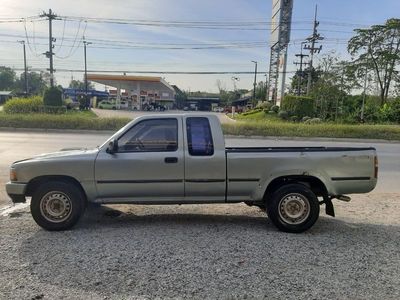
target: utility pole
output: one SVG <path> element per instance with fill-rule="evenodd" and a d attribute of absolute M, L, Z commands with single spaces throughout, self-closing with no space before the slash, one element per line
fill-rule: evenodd
<path fill-rule="evenodd" d="M 53 49 L 54 47 L 53 42 L 57 41 L 56 40 L 56 39 L 52 37 L 52 21 L 58 19 L 56 14 L 53 13 L 51 9 L 50 8 L 48 13 L 44 12 L 39 16 L 48 18 L 49 24 L 49 51 L 45 52 L 44 54 L 50 61 L 50 68 L 48 69 L 50 73 L 50 83 L 51 87 L 54 87 L 54 73 L 55 71 L 53 67 L 53 54 L 54 56 Z"/>
<path fill-rule="evenodd" d="M 301 49 L 300 54 L 295 54 L 296 57 L 300 57 L 300 62 L 294 62 L 295 65 L 300 65 L 298 76 L 297 89 L 297 95 L 300 96 L 301 94 L 301 86 L 303 74 L 303 64 L 307 64 L 308 63 L 303 63 L 303 59 L 304 57 L 308 57 L 309 56 L 305 54 L 304 55 L 302 51 L 303 49 L 303 44 L 307 43 L 306 42 L 302 42 L 301 45 Z"/>
<path fill-rule="evenodd" d="M 86 49 L 87 45 L 93 44 L 90 42 L 88 42 L 84 40 L 83 42 L 84 46 L 84 59 L 85 75 L 85 96 L 87 101 L 88 92 L 88 88 L 87 71 L 87 54 Z"/>
<path fill-rule="evenodd" d="M 28 87 L 27 70 L 26 52 L 25 41 L 23 40 L 19 41 L 17 41 L 23 45 L 24 64 L 24 77 L 25 95 L 27 98 L 28 94 Z"/>
<path fill-rule="evenodd" d="M 256 97 L 256 88 L 257 72 L 257 68 L 258 62 L 256 61 L 252 61 L 255 65 L 254 81 L 253 99 L 254 104 L 255 103 Z"/>
<path fill-rule="evenodd" d="M 307 95 L 310 93 L 311 87 L 312 78 L 313 60 L 314 53 L 319 53 L 322 48 L 322 44 L 321 46 L 316 48 L 315 45 L 318 41 L 319 40 L 323 40 L 324 38 L 318 33 L 317 28 L 319 26 L 319 22 L 317 20 L 317 4 L 315 8 L 315 13 L 313 25 L 313 33 L 308 39 L 307 37 L 307 42 L 311 43 L 311 46 L 307 45 L 303 48 L 310 51 L 310 59 L 309 70 L 307 86 Z"/>

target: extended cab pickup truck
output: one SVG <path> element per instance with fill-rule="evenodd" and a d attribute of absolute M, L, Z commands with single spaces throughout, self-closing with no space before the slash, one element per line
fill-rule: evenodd
<path fill-rule="evenodd" d="M 225 147 L 224 138 L 218 118 L 214 115 L 184 114 L 144 115 L 127 124 L 101 146 L 95 149 L 68 150 L 42 155 L 13 163 L 10 172 L 10 181 L 5 187 L 13 202 L 24 202 L 27 197 L 32 197 L 30 205 L 33 218 L 39 225 L 48 230 L 65 230 L 75 225 L 83 213 L 88 202 L 103 204 L 183 204 L 240 203 L 258 206 L 266 211 L 271 221 L 278 229 L 289 232 L 302 232 L 310 228 L 318 219 L 321 204 L 325 204 L 327 214 L 334 216 L 332 199 L 351 200 L 345 194 L 370 192 L 376 186 L 378 167 L 375 148 L 301 147 Z"/>

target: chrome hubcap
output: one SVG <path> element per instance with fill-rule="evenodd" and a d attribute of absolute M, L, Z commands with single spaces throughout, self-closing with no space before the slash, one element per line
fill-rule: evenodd
<path fill-rule="evenodd" d="M 296 193 L 291 193 L 282 198 L 279 203 L 279 214 L 282 220 L 286 223 L 295 225 L 302 223 L 306 219 L 307 219 L 310 213 L 310 207 L 309 202 L 306 197 L 300 194 Z"/>
<path fill-rule="evenodd" d="M 41 200 L 40 211 L 41 209 L 42 216 L 51 222 L 56 222 L 56 223 L 65 221 L 70 215 L 72 211 L 72 205 L 71 201 L 68 196 L 61 192 L 55 191 L 51 191 L 44 196 Z"/>

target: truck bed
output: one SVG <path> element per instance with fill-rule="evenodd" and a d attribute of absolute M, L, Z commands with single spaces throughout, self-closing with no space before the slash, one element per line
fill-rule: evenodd
<path fill-rule="evenodd" d="M 371 147 L 358 148 L 354 147 L 225 147 L 227 162 L 227 176 L 228 180 L 227 197 L 228 201 L 246 198 L 249 202 L 261 198 L 266 186 L 278 178 L 305 176 L 316 178 L 326 186 L 328 194 L 332 196 L 346 194 L 370 192 L 375 186 L 378 180 L 375 176 L 374 161 L 376 154 L 375 148 Z"/>

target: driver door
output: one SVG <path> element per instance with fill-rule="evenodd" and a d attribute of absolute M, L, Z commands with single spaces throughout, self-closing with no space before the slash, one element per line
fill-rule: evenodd
<path fill-rule="evenodd" d="M 181 121 L 176 118 L 160 118 L 158 119 L 144 119 L 138 122 L 118 138 L 118 152 L 111 154 L 107 153 L 104 148 L 100 152 L 95 164 L 95 175 L 98 197 L 110 203 L 130 202 L 141 203 L 172 201 L 181 201 L 184 196 L 184 160 L 182 135 L 177 133 L 183 132 Z"/>

